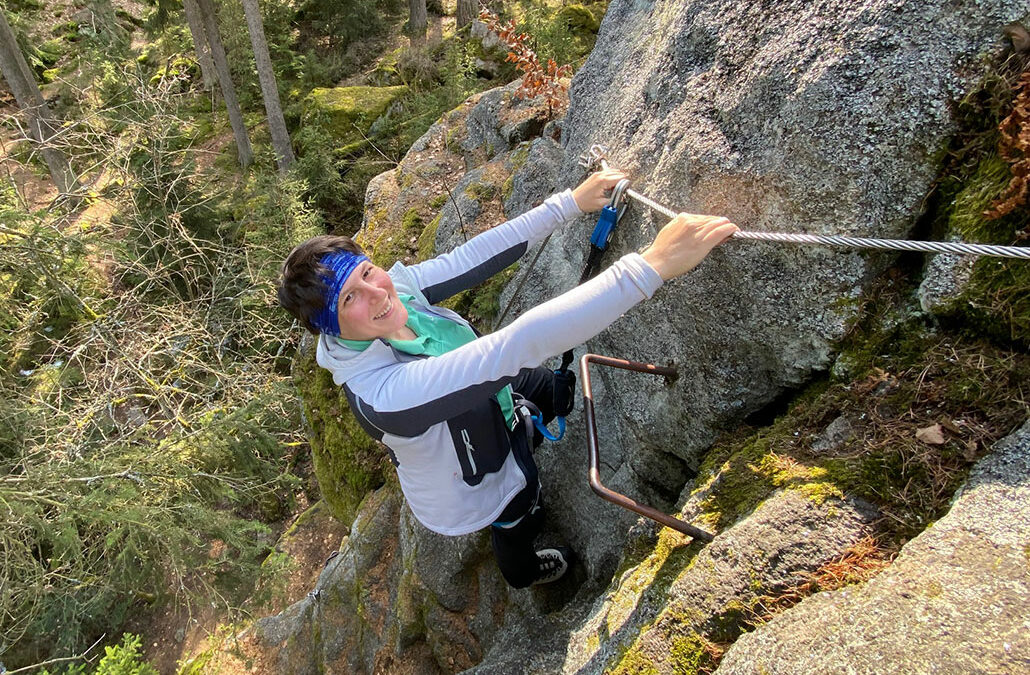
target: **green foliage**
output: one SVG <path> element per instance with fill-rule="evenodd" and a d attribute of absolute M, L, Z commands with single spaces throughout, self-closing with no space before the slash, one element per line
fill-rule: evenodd
<path fill-rule="evenodd" d="M 29 214 L 6 182 L 0 192 L 0 322 L 0 390 L 0 499 L 7 512 L 0 534 L 6 555 L 0 565 L 4 587 L 0 611 L 14 619 L 3 623 L 4 660 L 9 666 L 40 661 L 53 654 L 76 653 L 102 633 L 116 634 L 126 616 L 144 604 L 210 602 L 238 603 L 254 582 L 274 536 L 266 523 L 282 518 L 299 483 L 289 472 L 289 459 L 303 437 L 295 391 L 283 376 L 296 339 L 274 297 L 278 267 L 292 245 L 321 231 L 320 216 L 305 203 L 306 184 L 295 176 L 282 178 L 258 171 L 236 178 L 208 174 L 209 155 L 196 146 L 197 134 L 214 126 L 192 100 L 162 83 L 151 84 L 133 61 L 96 63 L 89 116 L 67 134 L 72 145 L 105 168 L 105 179 L 84 206 L 110 217 L 69 222 L 60 208 Z"/>
<path fill-rule="evenodd" d="M 95 272 L 86 265 L 83 258 L 93 239 L 89 234 L 67 236 L 43 219 L 20 210 L 9 183 L 0 188 L 0 213 L 5 223 L 5 231 L 0 234 L 0 336 L 0 378 L 31 377 L 39 367 L 54 367 L 55 361 L 44 355 L 47 344 L 66 335 L 82 320 L 97 316 L 94 307 L 101 283 Z M 11 450 L 0 445 L 0 453 L 8 454 Z M 21 433 L 12 425 L 11 433 Z"/>
<path fill-rule="evenodd" d="M 20 472 L 0 483 L 0 497 L 10 511 L 0 535 L 9 554 L 3 572 L 9 586 L 3 610 L 20 620 L 5 627 L 5 640 L 20 643 L 21 652 L 41 652 L 48 648 L 69 652 L 97 633 L 117 629 L 131 606 L 141 598 L 160 599 L 168 582 L 193 593 L 236 589 L 243 579 L 254 577 L 272 539 L 267 527 L 240 514 L 258 512 L 268 521 L 279 517 L 293 483 L 277 469 L 279 446 L 276 434 L 290 433 L 297 420 L 278 403 L 289 394 L 280 387 L 255 397 L 241 409 L 213 416 L 193 433 L 175 433 L 148 447 L 139 439 L 137 446 L 115 445 L 93 451 L 89 456 L 61 461 L 22 460 Z"/>
<path fill-rule="evenodd" d="M 28 30 L 43 5 L 21 0 L 19 40 L 36 68 L 55 78 L 46 95 L 59 103 L 58 115 L 77 121 L 62 134 L 76 167 L 89 167 L 90 191 L 75 218 L 55 207 L 31 214 L 6 182 L 0 189 L 0 436 L 0 498 L 8 514 L 0 528 L 2 595 L 4 662 L 13 667 L 82 650 L 103 632 L 117 636 L 126 616 L 169 602 L 237 604 L 258 580 L 272 593 L 286 571 L 285 561 L 267 554 L 274 536 L 269 524 L 285 515 L 299 482 L 290 472 L 296 453 L 306 450 L 297 390 L 305 396 L 304 412 L 312 427 L 312 454 L 326 501 L 339 518 L 351 519 L 364 495 L 393 475 L 385 455 L 348 414 L 340 391 L 309 361 L 298 365 L 297 388 L 284 375 L 299 338 L 274 298 L 278 266 L 293 245 L 329 227 L 356 229 L 367 181 L 395 164 L 432 123 L 471 94 L 496 84 L 475 76 L 479 46 L 451 37 L 396 54 L 395 77 L 404 80 L 382 107 L 360 99 L 359 133 L 349 138 L 329 114 L 311 114 L 302 102 L 313 86 L 332 85 L 375 57 L 372 37 L 399 19 L 402 2 L 264 2 L 265 30 L 300 160 L 288 177 L 273 176 L 271 155 L 262 145 L 261 109 L 250 46 L 238 3 L 220 3 L 220 26 L 260 162 L 247 174 L 237 174 L 224 115 L 200 90 L 200 77 L 179 2 L 151 3 L 142 49 L 132 50 L 128 34 L 142 24 L 104 0 L 90 3 L 96 21 L 53 24 L 43 36 Z M 411 209 L 397 222 L 411 255 L 430 255 L 439 219 L 433 212 Z M 100 661 L 104 673 L 152 673 L 138 657 L 139 639 L 127 636 Z M 496 312 L 496 296 L 507 277 L 503 275 L 481 293 L 462 296 L 462 308 L 482 320 Z"/>
<path fill-rule="evenodd" d="M 104 647 L 105 654 L 98 663 L 96 669 L 92 671 L 93 675 L 159 675 L 159 671 L 143 659 L 141 637 L 130 633 L 125 633 L 120 644 Z M 87 671 L 85 664 L 74 664 L 62 670 L 62 675 L 86 675 Z M 39 675 L 51 675 L 51 671 L 44 668 Z"/>
<path fill-rule="evenodd" d="M 500 309 L 499 299 L 501 293 L 517 272 L 519 265 L 515 263 L 477 286 L 462 292 L 442 303 L 468 319 L 481 333 L 491 330 L 493 321 Z"/>
<path fill-rule="evenodd" d="M 158 670 L 143 660 L 141 645 L 141 639 L 138 635 L 125 634 L 121 643 L 113 647 L 105 647 L 105 655 L 99 663 L 94 675 L 158 675 Z"/>
<path fill-rule="evenodd" d="M 583 5 L 572 5 L 555 8 L 540 3 L 525 1 L 520 2 L 516 20 L 520 31 L 526 32 L 531 36 L 533 47 L 543 62 L 550 58 L 559 64 L 577 64 L 583 61 L 593 48 L 600 19 L 593 16 L 590 10 Z"/>
<path fill-rule="evenodd" d="M 407 7 L 399 0 L 388 0 L 379 4 L 366 0 L 306 0 L 298 5 L 296 17 L 301 33 L 301 48 L 314 45 L 316 40 L 323 37 L 327 38 L 328 50 L 332 52 L 343 53 L 349 45 L 362 38 L 378 36 L 386 27 L 388 19 L 397 12 Z"/>
<path fill-rule="evenodd" d="M 304 124 L 295 136 L 295 141 L 299 150 L 296 167 L 297 175 L 303 179 L 308 187 L 307 197 L 319 211 L 326 214 L 342 214 L 336 220 L 346 220 L 344 213 L 354 217 L 354 203 L 344 201 L 348 192 L 340 173 L 345 169 L 337 159 L 334 152 L 335 142 L 331 135 L 317 122 Z"/>

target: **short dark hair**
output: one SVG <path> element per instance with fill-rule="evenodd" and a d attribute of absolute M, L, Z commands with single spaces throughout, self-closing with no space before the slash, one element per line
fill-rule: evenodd
<path fill-rule="evenodd" d="M 326 254 L 341 251 L 345 251 L 360 255 L 364 254 L 360 246 L 349 237 L 336 235 L 319 235 L 300 244 L 293 249 L 282 265 L 278 290 L 279 304 L 297 319 L 305 329 L 314 334 L 321 332 L 313 325 L 312 320 L 325 306 L 324 296 L 326 285 L 322 278 L 332 273 L 321 261 Z"/>

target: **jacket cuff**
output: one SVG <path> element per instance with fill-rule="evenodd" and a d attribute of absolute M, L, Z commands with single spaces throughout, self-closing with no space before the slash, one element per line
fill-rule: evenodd
<path fill-rule="evenodd" d="M 633 252 L 625 255 L 616 263 L 623 265 L 627 271 L 629 277 L 633 282 L 645 295 L 649 300 L 664 283 L 660 275 L 639 253 Z"/>
<path fill-rule="evenodd" d="M 558 199 L 563 220 L 568 221 L 587 214 L 580 210 L 574 199 L 571 188 L 555 194 Z"/>

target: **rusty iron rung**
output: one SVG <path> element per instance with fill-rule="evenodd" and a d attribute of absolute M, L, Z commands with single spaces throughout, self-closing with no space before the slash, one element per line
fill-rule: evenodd
<path fill-rule="evenodd" d="M 589 461 L 589 483 L 594 492 L 604 499 L 655 521 L 693 538 L 706 542 L 711 542 L 714 536 L 681 520 L 647 505 L 642 504 L 627 496 L 610 489 L 603 485 L 600 479 L 599 464 L 599 448 L 594 406 L 589 373 L 589 364 L 593 363 L 635 372 L 657 375 L 672 379 L 677 378 L 677 371 L 672 368 L 587 353 L 581 357 L 581 371 L 587 434 Z"/>

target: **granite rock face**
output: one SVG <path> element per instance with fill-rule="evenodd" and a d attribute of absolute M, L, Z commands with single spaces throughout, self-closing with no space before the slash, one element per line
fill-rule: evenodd
<path fill-rule="evenodd" d="M 857 4 L 843 1 L 762 3 L 616 0 L 610 4 L 594 52 L 573 79 L 562 144 L 567 152 L 560 179 L 572 185 L 579 174 L 575 157 L 594 144 L 607 144 L 611 162 L 632 172 L 636 189 L 677 210 L 722 214 L 749 230 L 905 238 L 918 216 L 953 128 L 950 107 L 978 78 L 977 58 L 1002 46 L 1002 26 L 1027 14 L 1026 3 L 1010 0 L 968 3 L 879 1 Z M 730 242 L 686 278 L 667 285 L 652 302 L 639 306 L 589 346 L 596 351 L 643 361 L 674 361 L 683 371 L 674 389 L 658 393 L 629 374 L 609 378 L 620 391 L 617 413 L 627 421 L 628 453 L 671 452 L 693 467 L 713 436 L 713 428 L 759 410 L 779 393 L 829 365 L 834 345 L 857 310 L 854 301 L 864 281 L 884 266 L 889 256 L 812 247 Z M 542 296 L 565 289 L 582 266 L 582 232 L 567 230 L 557 235 L 541 264 L 547 271 Z M 666 218 L 635 203 L 614 239 L 615 254 L 644 247 Z"/>
<path fill-rule="evenodd" d="M 330 560 L 309 595 L 276 616 L 259 619 L 247 641 L 276 656 L 277 672 L 297 675 L 324 672 L 359 673 L 366 672 L 416 673 L 453 672 L 478 664 L 500 625 L 507 599 L 506 588 L 494 569 L 487 538 L 480 534 L 451 538 L 433 534 L 415 521 L 395 486 L 386 486 L 371 494 L 337 555 Z"/>
<path fill-rule="evenodd" d="M 411 260 L 451 249 L 470 235 L 520 213 L 584 177 L 577 157 L 595 142 L 608 145 L 611 162 L 631 172 L 637 189 L 674 209 L 727 215 L 744 229 L 902 237 L 915 225 L 953 126 L 949 108 L 977 80 L 979 58 L 1001 47 L 1002 26 L 1027 14 L 1025 0 L 820 2 L 764 3 L 612 0 L 592 54 L 573 80 L 566 119 L 549 121 L 538 108 L 512 99 L 516 84 L 479 95 L 443 118 L 420 139 L 397 168 L 370 183 L 361 237 L 376 261 Z M 554 587 L 513 592 L 503 584 L 482 534 L 451 540 L 432 535 L 413 520 L 392 486 L 368 498 L 344 549 L 319 580 L 320 598 L 309 598 L 257 626 L 263 643 L 281 651 L 282 672 L 352 672 L 601 673 L 612 667 L 635 673 L 626 653 L 665 673 L 681 666 L 668 659 L 708 640 L 732 641 L 733 609 L 747 606 L 761 589 L 783 589 L 864 535 L 871 515 L 866 507 L 848 499 L 819 501 L 788 491 L 777 493 L 704 550 L 650 529 L 629 512 L 600 500 L 587 488 L 585 431 L 578 409 L 564 441 L 537 451 L 549 514 L 541 545 L 568 542 L 582 559 L 570 578 Z M 666 286 L 588 344 L 587 351 L 676 367 L 681 375 L 672 385 L 650 376 L 598 369 L 593 378 L 605 485 L 671 513 L 690 490 L 690 476 L 719 430 L 736 426 L 831 364 L 837 342 L 859 310 L 856 300 L 865 283 L 892 261 L 888 255 L 731 241 L 713 253 L 696 271 Z M 507 320 L 577 284 L 593 220 L 585 217 L 555 232 L 547 246 L 530 251 L 499 300 Z M 946 566 L 967 573 L 966 588 L 993 594 L 1004 625 L 988 643 L 1003 665 L 1006 644 L 1027 654 L 1027 645 L 1004 631 L 1025 626 L 1026 607 L 1005 598 L 1026 597 L 1025 562 L 999 543 L 979 556 L 967 534 L 956 534 Z M 764 651 L 742 652 L 752 640 L 788 655 L 790 630 L 819 630 L 796 622 L 781 641 L 770 630 L 815 605 L 827 626 L 849 620 L 834 607 L 889 582 L 878 579 L 861 588 L 816 596 L 739 641 L 722 665 L 745 673 Z M 608 259 L 647 245 L 666 219 L 635 204 L 616 232 Z M 915 541 L 910 570 L 905 555 L 896 564 L 901 586 L 933 579 Z M 825 453 L 849 441 L 850 419 L 826 431 Z M 661 569 L 647 584 L 632 586 L 636 572 L 653 563 Z M 924 616 L 901 595 L 898 622 Z M 997 587 L 978 571 L 997 563 L 1004 573 Z M 935 596 L 960 602 L 941 581 Z M 951 536 L 943 520 L 925 535 Z M 812 667 L 832 670 L 832 656 Z M 894 619 L 882 614 L 878 624 L 889 629 Z"/>
<path fill-rule="evenodd" d="M 974 469 L 948 514 L 907 544 L 889 569 L 864 585 L 812 596 L 755 631 L 739 639 L 725 656 L 717 673 L 881 673 L 885 664 L 902 664 L 909 673 L 1018 673 L 1030 669 L 1030 422 L 1001 442 Z"/>
<path fill-rule="evenodd" d="M 921 308 L 927 313 L 935 313 L 946 308 L 961 297 L 963 291 L 971 276 L 977 256 L 945 254 L 936 256 L 929 262 L 924 278 L 919 287 L 919 299 Z"/>
<path fill-rule="evenodd" d="M 905 238 L 920 214 L 954 127 L 950 107 L 981 77 L 980 59 L 1004 46 L 1003 26 L 1028 14 L 1025 3 L 1009 0 L 957 5 L 938 1 L 849 3 L 844 1 L 763 3 L 615 0 L 609 5 L 595 49 L 572 81 L 569 111 L 562 123 L 563 159 L 555 188 L 575 185 L 583 176 L 578 157 L 594 144 L 607 144 L 610 162 L 631 172 L 635 189 L 674 209 L 726 215 L 747 230 Z M 688 276 L 668 284 L 584 347 L 589 352 L 678 367 L 680 376 L 672 386 L 645 375 L 598 368 L 594 386 L 605 484 L 645 502 L 669 507 L 719 429 L 733 426 L 832 364 L 835 343 L 857 315 L 861 288 L 893 259 L 888 254 L 751 242 L 728 242 Z M 582 451 L 544 456 L 540 461 L 562 513 L 574 514 L 564 534 L 583 553 L 591 579 L 605 577 L 616 562 L 603 527 L 621 531 L 633 521 L 585 491 Z M 507 319 L 575 285 L 585 261 L 590 218 L 554 233 L 528 278 Z M 667 220 L 634 202 L 614 235 L 607 259 L 645 247 Z M 578 449 L 587 446 L 579 414 L 571 419 L 565 447 Z M 524 173 L 533 175 L 535 163 L 530 159 Z"/>
<path fill-rule="evenodd" d="M 603 672 L 634 659 L 636 654 L 646 655 L 646 661 L 659 672 L 674 672 L 684 662 L 672 653 L 680 646 L 699 645 L 706 641 L 726 643 L 737 639 L 740 615 L 754 605 L 760 595 L 776 595 L 800 583 L 819 566 L 842 555 L 848 547 L 867 534 L 875 512 L 863 503 L 850 503 L 834 499 L 817 503 L 793 491 L 783 491 L 767 499 L 752 515 L 720 535 L 694 557 L 688 548 L 676 561 L 675 548 L 656 547 L 656 551 L 670 551 L 659 559 L 653 554 L 623 574 L 598 603 L 588 620 L 571 636 L 562 673 Z M 664 589 L 660 580 L 663 575 L 672 579 Z"/>

